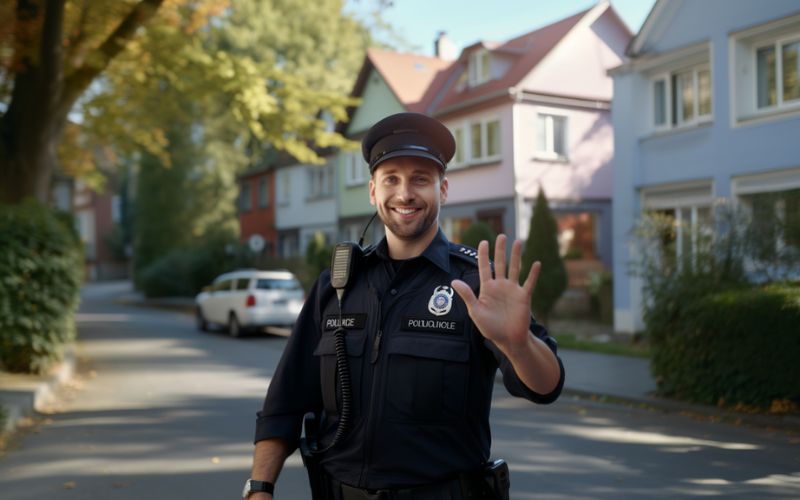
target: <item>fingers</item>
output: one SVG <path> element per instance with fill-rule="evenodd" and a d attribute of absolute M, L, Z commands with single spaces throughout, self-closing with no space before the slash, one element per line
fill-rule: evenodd
<path fill-rule="evenodd" d="M 521 243 L 518 239 L 512 244 L 511 259 L 509 266 L 509 270 L 508 279 L 514 283 L 519 283 L 519 277 L 521 262 Z"/>
<path fill-rule="evenodd" d="M 468 309 L 471 310 L 473 306 L 478 300 L 471 288 L 464 282 L 460 280 L 453 280 L 451 283 L 452 288 L 455 290 L 465 303 Z"/>
<path fill-rule="evenodd" d="M 499 234 L 496 239 L 494 258 L 495 276 L 498 279 L 503 279 L 506 275 L 506 236 L 503 234 Z"/>
<path fill-rule="evenodd" d="M 488 254 L 488 242 L 484 240 L 478 244 L 478 265 L 480 282 L 482 285 L 487 281 L 492 279 L 491 269 Z"/>
<path fill-rule="evenodd" d="M 526 292 L 530 295 L 532 295 L 534 289 L 540 272 L 541 266 L 541 262 L 537 261 L 533 263 L 533 264 L 523 286 Z"/>

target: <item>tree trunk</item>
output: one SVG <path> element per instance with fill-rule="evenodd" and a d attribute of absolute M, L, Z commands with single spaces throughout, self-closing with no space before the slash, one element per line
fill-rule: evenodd
<path fill-rule="evenodd" d="M 56 150 L 66 119 L 66 113 L 61 113 L 59 109 L 63 86 L 63 62 L 62 37 L 65 0 L 46 0 L 45 5 L 33 0 L 18 0 L 16 12 L 18 23 L 35 23 L 37 18 L 43 15 L 37 62 L 21 45 L 30 40 L 20 40 L 15 48 L 19 69 L 15 76 L 14 86 L 9 106 L 0 123 L 0 202 L 16 203 L 30 196 L 46 204 L 49 198 L 50 183 L 57 159 Z"/>
<path fill-rule="evenodd" d="M 57 167 L 57 149 L 72 106 L 94 80 L 135 34 L 137 29 L 153 16 L 164 0 L 140 0 L 103 43 L 96 49 L 92 63 L 85 63 L 71 71 L 69 77 L 65 80 L 64 69 L 63 28 L 65 0 L 17 0 L 16 22 L 34 24 L 43 16 L 38 41 L 34 41 L 27 35 L 17 37 L 14 52 L 16 73 L 10 103 L 7 110 L 0 118 L 0 203 L 16 203 L 30 196 L 44 203 L 49 201 L 52 176 Z M 32 57 L 31 45 L 38 47 L 37 57 Z"/>

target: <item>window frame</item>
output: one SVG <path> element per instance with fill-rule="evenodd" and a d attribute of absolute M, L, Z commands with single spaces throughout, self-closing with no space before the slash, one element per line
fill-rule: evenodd
<path fill-rule="evenodd" d="M 368 166 L 360 152 L 349 152 L 344 155 L 345 185 L 347 187 L 361 186 L 367 183 L 369 179 L 368 170 Z"/>
<path fill-rule="evenodd" d="M 794 99 L 787 103 L 783 98 L 783 46 L 795 42 L 800 43 L 800 33 L 793 33 L 754 43 L 750 47 L 750 63 L 752 64 L 753 72 L 752 80 L 753 90 L 751 97 L 755 116 L 767 115 L 788 110 L 796 110 L 800 109 L 800 98 Z M 758 54 L 758 50 L 769 47 L 773 48 L 775 56 L 775 86 L 776 100 L 775 104 L 759 107 L 758 100 L 758 81 L 759 77 Z"/>
<path fill-rule="evenodd" d="M 307 167 L 308 183 L 308 189 L 306 197 L 307 200 L 318 200 L 332 198 L 335 194 L 335 187 L 334 170 L 330 164 L 313 166 Z"/>
<path fill-rule="evenodd" d="M 281 169 L 276 172 L 276 204 L 282 206 L 286 206 L 290 204 L 291 200 L 291 181 L 289 169 Z"/>
<path fill-rule="evenodd" d="M 252 188 L 250 179 L 245 179 L 241 184 L 239 196 L 239 208 L 240 212 L 248 212 L 253 209 L 252 198 Z"/>
<path fill-rule="evenodd" d="M 258 180 L 257 193 L 257 207 L 260 209 L 264 209 L 269 207 L 269 181 L 266 176 L 262 177 Z"/>
<path fill-rule="evenodd" d="M 502 160 L 502 121 L 498 115 L 491 115 L 482 118 L 466 120 L 450 128 L 456 141 L 456 155 L 448 168 L 453 170 L 481 164 L 494 163 Z M 488 131 L 490 123 L 497 123 L 498 131 L 498 150 L 496 154 L 492 155 L 488 155 Z M 480 152 L 480 156 L 473 156 L 473 129 L 476 125 L 479 130 Z M 463 141 L 460 145 L 456 135 L 460 133 L 463 137 Z M 463 155 L 460 161 L 456 160 L 460 153 Z"/>
<path fill-rule="evenodd" d="M 469 57 L 467 70 L 468 76 L 468 86 L 473 87 L 478 86 L 491 80 L 491 59 L 489 51 L 485 48 L 481 48 L 471 53 Z"/>
<path fill-rule="evenodd" d="M 649 125 L 654 132 L 688 128 L 712 122 L 714 111 L 714 77 L 710 62 L 705 62 L 688 65 L 666 71 L 657 72 L 649 78 L 650 114 Z M 674 81 L 681 76 L 691 72 L 692 86 L 692 118 L 687 120 L 682 117 L 682 103 L 676 103 L 674 98 L 676 90 Z M 700 75 L 703 71 L 707 71 L 709 75 L 709 113 L 700 115 L 700 98 L 701 94 L 700 85 Z M 663 82 L 664 123 L 660 124 L 656 123 L 656 107 L 657 99 L 656 86 L 658 82 Z"/>
<path fill-rule="evenodd" d="M 556 161 L 569 161 L 569 115 L 550 111 L 543 112 L 537 111 L 536 116 L 536 122 L 534 130 L 535 138 L 535 159 L 539 160 Z M 555 149 L 555 139 L 556 135 L 555 130 L 555 119 L 563 120 L 564 125 L 563 136 L 563 140 L 564 154 L 559 154 Z M 548 118 L 552 119 L 548 122 L 552 124 L 549 128 L 549 135 L 546 127 L 545 132 L 545 147 L 550 147 L 550 149 L 540 150 L 538 137 L 540 122 L 540 118 L 545 118 L 545 125 L 547 128 Z"/>

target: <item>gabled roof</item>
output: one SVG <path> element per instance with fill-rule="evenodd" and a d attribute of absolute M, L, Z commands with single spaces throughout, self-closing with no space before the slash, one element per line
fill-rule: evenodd
<path fill-rule="evenodd" d="M 651 9 L 642 26 L 639 31 L 630 42 L 626 50 L 626 55 L 630 57 L 636 57 L 641 53 L 647 41 L 659 31 L 659 24 L 663 25 L 668 24 L 674 14 L 680 7 L 680 1 L 674 0 L 670 3 L 663 0 L 657 0 Z"/>
<path fill-rule="evenodd" d="M 446 74 L 454 62 L 443 60 L 439 58 L 372 48 L 368 50 L 351 95 L 360 96 L 363 92 L 370 74 L 373 68 L 379 73 L 398 100 L 409 112 L 425 112 L 436 91 L 446 79 Z"/>
<path fill-rule="evenodd" d="M 489 42 L 478 42 L 465 48 L 458 60 L 453 63 L 453 71 L 460 75 L 466 72 L 470 53 L 480 47 L 512 60 L 511 66 L 501 78 L 473 87 L 452 85 L 447 89 L 439 102 L 435 104 L 434 113 L 446 113 L 448 109 L 461 103 L 495 95 L 516 85 L 536 67 L 544 58 L 578 23 L 592 8 L 500 44 Z"/>
<path fill-rule="evenodd" d="M 622 34 L 629 38 L 633 35 L 625 23 L 619 16 L 608 0 L 600 0 L 597 4 L 590 8 L 556 22 L 501 43 L 493 42 L 477 42 L 465 48 L 457 61 L 453 64 L 446 88 L 440 89 L 428 111 L 439 117 L 474 106 L 484 105 L 502 99 L 508 99 L 519 92 L 527 90 L 520 86 L 533 71 L 558 47 L 565 43 L 572 33 L 578 31 L 579 26 L 590 26 L 598 19 L 602 17 L 617 25 Z M 484 49 L 498 59 L 502 59 L 507 68 L 500 77 L 473 87 L 468 86 L 466 80 L 470 55 L 477 49 Z"/>

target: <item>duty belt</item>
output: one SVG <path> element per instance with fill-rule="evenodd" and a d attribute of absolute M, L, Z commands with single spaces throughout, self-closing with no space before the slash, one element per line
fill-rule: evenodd
<path fill-rule="evenodd" d="M 420 486 L 405 488 L 371 490 L 354 487 L 334 480 L 331 481 L 333 487 L 335 500 L 488 500 L 498 498 L 477 476 L 464 474 L 455 479 Z"/>

